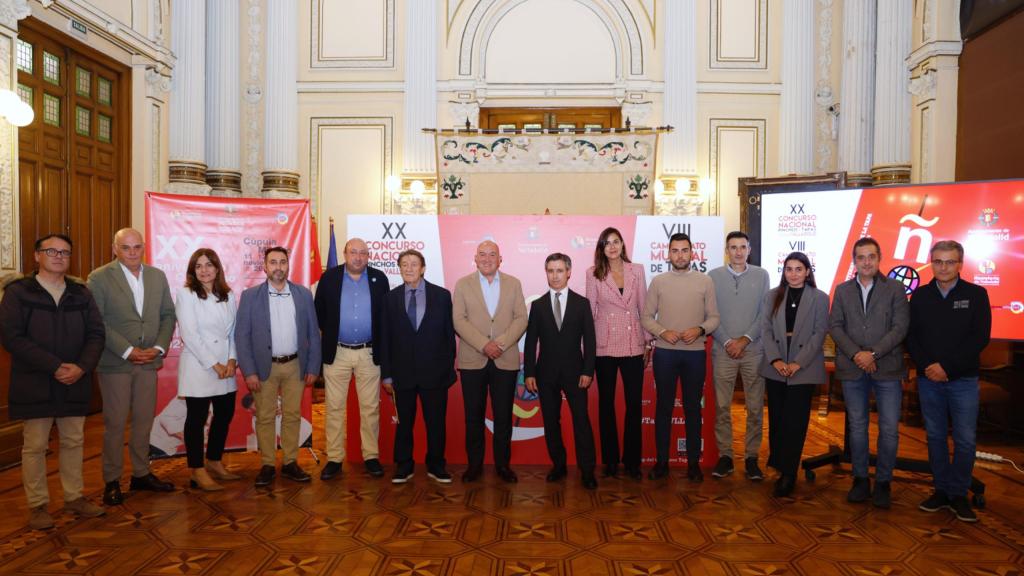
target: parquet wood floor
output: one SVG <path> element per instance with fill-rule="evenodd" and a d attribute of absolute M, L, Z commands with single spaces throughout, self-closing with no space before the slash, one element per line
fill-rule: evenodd
<path fill-rule="evenodd" d="M 396 486 L 349 469 L 340 480 L 299 485 L 279 478 L 270 489 L 255 489 L 250 482 L 260 464 L 255 454 L 230 454 L 228 464 L 246 473 L 246 480 L 228 484 L 224 492 L 208 494 L 182 489 L 170 495 L 136 494 L 101 518 L 82 520 L 56 513 L 57 528 L 44 533 L 26 529 L 27 510 L 17 468 L 0 473 L 0 574 L 323 574 L 409 576 L 448 575 L 658 575 L 683 574 L 776 575 L 1024 575 L 1024 478 L 1006 465 L 979 464 L 977 475 L 988 484 L 988 505 L 975 525 L 964 524 L 945 511 L 927 515 L 916 506 L 931 491 L 924 475 L 898 473 L 891 511 L 844 501 L 851 478 L 847 467 L 820 470 L 815 484 L 800 481 L 793 497 L 777 500 L 771 496 L 772 482 L 750 483 L 740 474 L 694 486 L 677 473 L 665 481 L 602 480 L 596 493 L 584 490 L 573 476 L 567 483 L 545 484 L 543 467 L 519 467 L 520 483 L 505 486 L 489 470 L 481 483 L 440 486 L 427 479 L 421 467 L 412 483 Z M 86 487 L 89 495 L 99 502 L 101 420 L 92 416 L 87 426 Z M 840 439 L 842 413 L 813 419 L 805 454 L 813 454 Z M 901 456 L 924 456 L 923 430 L 905 427 L 901 437 Z M 181 486 L 188 482 L 183 459 L 158 461 L 154 471 Z M 1024 456 L 1019 440 L 995 438 L 980 448 L 1018 459 Z M 55 459 L 51 457 L 50 482 L 53 512 L 62 505 Z M 299 462 L 309 471 L 317 468 L 305 452 Z M 322 446 L 321 425 L 316 426 L 315 445 Z M 734 421 L 742 421 L 738 405 Z"/>

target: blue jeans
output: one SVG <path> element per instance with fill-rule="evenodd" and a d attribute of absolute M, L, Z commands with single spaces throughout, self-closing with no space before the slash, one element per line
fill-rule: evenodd
<path fill-rule="evenodd" d="M 919 375 L 917 379 L 922 413 L 925 422 L 929 459 L 935 489 L 951 497 L 966 496 L 971 483 L 976 447 L 976 425 L 979 407 L 979 390 L 978 377 L 967 377 L 945 382 L 935 382 Z M 951 420 L 954 448 L 951 462 L 949 453 L 948 439 Z"/>
<path fill-rule="evenodd" d="M 685 420 L 687 461 L 689 465 L 698 465 L 701 453 L 702 400 L 706 374 L 706 352 L 702 350 L 694 351 L 657 348 L 654 352 L 652 364 L 656 388 L 655 433 L 657 463 L 668 463 L 670 454 L 675 451 L 670 449 L 673 414 L 678 386 L 682 386 L 682 402 Z"/>
<path fill-rule="evenodd" d="M 869 457 L 869 395 L 873 388 L 875 394 L 878 419 L 877 455 L 875 481 L 891 482 L 898 448 L 898 423 L 901 409 L 902 389 L 900 380 L 874 380 L 871 375 L 866 373 L 856 380 L 844 380 L 842 384 L 847 417 L 846 440 L 850 450 L 854 477 L 864 478 L 868 477 Z"/>

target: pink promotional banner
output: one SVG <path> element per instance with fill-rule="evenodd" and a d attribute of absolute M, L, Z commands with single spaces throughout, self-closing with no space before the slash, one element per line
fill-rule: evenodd
<path fill-rule="evenodd" d="M 291 266 L 289 280 L 306 287 L 310 285 L 311 216 L 308 200 L 243 199 L 176 195 L 150 192 L 146 194 L 146 263 L 165 271 L 173 297 L 178 287 L 184 285 L 187 265 L 193 252 L 202 247 L 216 251 L 223 265 L 227 282 L 238 297 L 243 290 L 267 280 L 263 270 L 263 251 L 270 246 L 280 245 L 289 249 Z M 177 369 L 182 343 L 176 331 L 163 367 L 158 374 L 157 414 L 151 434 L 151 452 L 157 456 L 183 453 L 184 401 L 177 397 Z M 257 449 L 254 431 L 255 408 L 239 371 L 236 377 L 238 388 L 236 412 L 230 427 L 226 445 L 228 449 Z M 311 395 L 308 389 L 303 398 L 300 444 L 305 443 L 312 435 Z"/>
<path fill-rule="evenodd" d="M 370 264 L 387 273 L 392 289 L 401 283 L 396 258 L 404 249 L 415 248 L 426 255 L 426 280 L 452 290 L 459 278 L 475 271 L 474 256 L 478 243 L 490 239 L 499 245 L 502 257 L 501 272 L 515 276 L 521 281 L 527 305 L 548 290 L 543 262 L 550 253 L 563 252 L 573 260 L 570 288 L 584 296 L 587 269 L 593 265 L 595 247 L 601 231 L 610 226 L 620 230 L 632 261 L 643 265 L 648 284 L 657 274 L 668 271 L 667 251 L 668 239 L 676 231 L 690 234 L 695 252 L 691 268 L 703 273 L 723 264 L 724 235 L 721 217 L 592 216 L 534 215 L 510 216 L 457 215 L 422 216 L 357 215 L 348 217 L 348 235 L 365 239 L 370 251 Z M 514 400 L 512 462 L 522 464 L 549 464 L 538 397 L 526 390 L 520 371 Z M 466 463 L 464 409 L 460 382 L 451 387 L 448 400 L 446 458 L 453 463 Z M 713 386 L 709 364 L 704 389 L 702 428 L 703 447 L 702 465 L 711 465 L 719 458 L 714 440 L 714 409 Z M 643 461 L 649 464 L 655 461 L 654 429 L 655 391 L 652 372 L 648 365 L 645 376 L 643 398 Z M 670 464 L 685 463 L 685 421 L 681 406 L 681 390 L 678 390 L 671 435 Z M 395 410 L 390 398 L 382 397 L 380 444 L 381 458 L 389 462 L 393 451 Z M 354 406 L 349 406 L 347 453 L 359 454 L 359 429 Z M 563 403 L 562 428 L 569 460 L 575 462 L 572 422 L 567 403 Z M 596 384 L 591 386 L 589 395 L 590 417 L 599 454 L 598 397 Z M 415 458 L 421 462 L 427 445 L 421 417 L 415 425 Z M 624 403 L 620 381 L 616 400 L 620 435 Z M 487 462 L 491 461 L 490 443 L 491 415 L 489 405 L 485 423 L 488 427 Z"/>

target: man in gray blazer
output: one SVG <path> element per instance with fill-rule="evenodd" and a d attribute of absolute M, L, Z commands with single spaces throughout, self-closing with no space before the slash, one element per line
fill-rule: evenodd
<path fill-rule="evenodd" d="M 132 467 L 131 490 L 174 491 L 172 483 L 162 481 L 151 473 L 149 466 L 149 441 L 157 399 L 157 374 L 170 343 L 176 320 L 174 305 L 165 274 L 161 270 L 142 264 L 145 245 L 141 233 L 126 227 L 115 234 L 113 244 L 115 260 L 95 270 L 89 275 L 88 283 L 104 321 L 106 332 L 105 346 L 98 368 L 104 415 L 103 474 L 105 485 L 103 500 L 106 505 L 118 505 L 124 503 L 119 483 L 123 468 L 123 447 L 126 419 L 131 416 L 131 435 L 129 446 Z"/>
<path fill-rule="evenodd" d="M 283 455 L 281 475 L 296 482 L 310 482 L 310 475 L 297 464 L 301 418 L 300 409 L 304 388 L 314 384 L 319 374 L 321 365 L 321 341 L 312 294 L 308 289 L 288 281 L 289 255 L 285 247 L 275 246 L 267 249 L 264 255 L 264 270 L 269 281 L 247 289 L 242 293 L 236 318 L 235 339 L 238 363 L 256 405 L 256 432 L 262 466 L 255 480 L 256 487 L 268 486 L 275 476 L 277 438 L 276 425 L 277 398 L 280 393 L 282 415 L 280 436 Z"/>
<path fill-rule="evenodd" d="M 846 439 L 851 452 L 854 480 L 846 499 L 851 502 L 864 502 L 871 496 L 874 506 L 890 508 L 890 485 L 898 447 L 898 422 L 901 408 L 902 388 L 901 382 L 906 373 L 902 343 L 908 332 L 910 314 L 904 285 L 879 273 L 881 253 L 878 242 L 869 236 L 856 240 L 852 254 L 857 276 L 836 287 L 830 315 L 830 332 L 836 345 L 836 376 L 842 381 L 847 420 Z M 869 455 L 869 393 L 874 389 L 878 416 L 877 456 L 874 493 L 868 477 Z"/>

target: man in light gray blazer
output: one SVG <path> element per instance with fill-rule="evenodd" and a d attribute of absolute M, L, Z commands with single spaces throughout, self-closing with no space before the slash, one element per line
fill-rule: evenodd
<path fill-rule="evenodd" d="M 905 289 L 902 284 L 879 273 L 881 251 L 878 242 L 869 236 L 855 241 L 852 254 L 857 276 L 836 287 L 830 315 L 830 332 L 836 345 L 836 376 L 842 381 L 847 420 L 846 437 L 851 452 L 854 480 L 846 499 L 851 502 L 864 502 L 871 496 L 874 506 L 890 508 L 890 485 L 898 447 L 898 424 L 901 407 L 902 389 L 901 383 L 907 372 L 902 344 L 908 332 L 910 312 Z M 878 416 L 877 456 L 874 493 L 868 477 L 869 455 L 869 394 L 874 389 Z"/>
<path fill-rule="evenodd" d="M 131 416 L 131 435 L 129 446 L 132 467 L 131 490 L 174 491 L 172 483 L 162 481 L 151 473 L 149 466 L 149 441 L 157 399 L 157 372 L 161 367 L 175 327 L 176 315 L 166 276 L 162 271 L 142 263 L 145 247 L 141 233 L 126 227 L 115 234 L 113 244 L 115 260 L 95 270 L 89 275 L 88 284 L 103 317 L 106 331 L 105 347 L 98 368 L 104 415 L 103 476 L 105 484 L 103 500 L 106 505 L 118 505 L 124 503 L 119 483 L 123 468 L 123 450 L 126 419 Z"/>
<path fill-rule="evenodd" d="M 281 444 L 283 455 L 281 475 L 296 482 L 309 482 L 311 476 L 297 464 L 301 418 L 300 409 L 304 388 L 314 385 L 321 369 L 321 339 L 311 290 L 287 280 L 289 271 L 288 250 L 276 245 L 267 249 L 264 255 L 264 270 L 269 281 L 247 289 L 242 293 L 236 318 L 235 337 L 238 362 L 248 388 L 254 397 L 256 409 L 256 432 L 262 467 L 255 480 L 256 487 L 268 486 L 275 476 L 277 438 L 276 425 L 277 398 L 281 396 Z"/>

